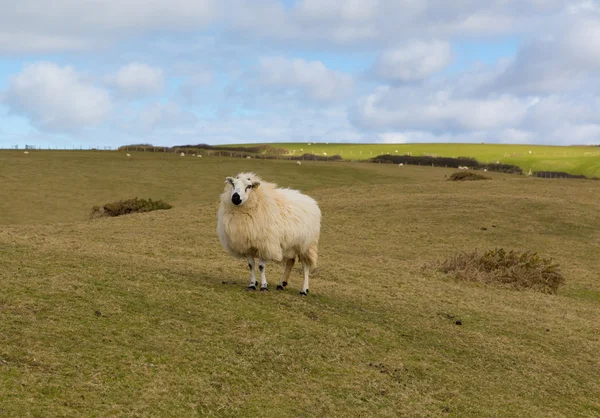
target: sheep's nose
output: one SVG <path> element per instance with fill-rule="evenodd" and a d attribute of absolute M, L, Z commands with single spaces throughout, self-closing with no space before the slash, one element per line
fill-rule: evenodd
<path fill-rule="evenodd" d="M 232 196 L 232 203 L 236 205 L 239 205 L 241 203 L 241 199 L 238 193 L 234 193 Z"/>

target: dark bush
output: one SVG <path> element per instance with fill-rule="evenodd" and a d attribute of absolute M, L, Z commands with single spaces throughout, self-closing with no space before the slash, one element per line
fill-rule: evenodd
<path fill-rule="evenodd" d="M 533 176 L 537 177 L 546 178 L 567 178 L 584 179 L 588 178 L 584 175 L 577 175 L 571 174 L 564 172 L 542 171 L 539 172 L 535 172 L 534 171 Z"/>
<path fill-rule="evenodd" d="M 461 157 L 457 158 L 443 157 L 399 155 L 392 155 L 384 154 L 368 160 L 375 163 L 389 163 L 411 165 L 426 165 L 431 166 L 457 168 L 460 166 L 465 166 L 474 169 L 486 169 L 489 171 L 522 174 L 522 169 L 517 166 L 506 164 L 481 164 L 476 159 L 468 157 Z"/>
<path fill-rule="evenodd" d="M 114 217 L 134 213 L 140 213 L 158 210 L 164 210 L 172 208 L 172 205 L 162 200 L 153 201 L 152 199 L 144 200 L 146 199 L 138 199 L 137 197 L 133 199 L 123 200 L 105 204 L 101 209 L 99 206 L 93 206 L 91 216 L 93 218 L 103 216 L 109 216 Z"/>
<path fill-rule="evenodd" d="M 460 171 L 452 174 L 448 179 L 450 181 L 464 181 L 485 180 L 491 180 L 491 178 L 474 172 L 472 171 Z"/>
<path fill-rule="evenodd" d="M 482 254 L 477 251 L 460 253 L 453 256 L 438 265 L 438 270 L 444 273 L 453 275 L 456 279 L 498 285 L 518 290 L 531 289 L 545 293 L 556 293 L 560 285 L 564 284 L 564 278 L 560 270 L 560 266 L 550 258 L 540 257 L 537 253 L 528 251 L 521 252 L 512 250 L 508 252 L 501 248 L 486 251 Z"/>

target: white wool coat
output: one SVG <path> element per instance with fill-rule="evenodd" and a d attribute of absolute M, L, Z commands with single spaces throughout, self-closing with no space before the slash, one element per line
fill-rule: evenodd
<path fill-rule="evenodd" d="M 280 262 L 298 257 L 300 261 L 306 262 L 310 268 L 315 268 L 317 264 L 321 219 L 321 212 L 316 200 L 296 190 L 279 188 L 276 184 L 263 181 L 256 177 L 260 182 L 260 186 L 251 192 L 247 202 L 240 206 L 235 206 L 231 201 L 231 186 L 227 185 L 222 195 L 218 212 L 218 224 L 217 231 L 221 244 L 230 255 L 239 258 L 256 257 L 268 261 Z"/>

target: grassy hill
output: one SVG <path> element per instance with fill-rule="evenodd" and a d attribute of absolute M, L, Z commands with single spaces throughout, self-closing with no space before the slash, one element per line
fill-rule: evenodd
<path fill-rule="evenodd" d="M 600 348 L 600 217 L 600 190 L 597 182 L 586 180 L 554 180 L 490 173 L 491 181 L 447 182 L 452 169 L 349 163 L 304 162 L 300 167 L 289 161 L 181 157 L 171 154 L 99 152 L 35 151 L 26 156 L 21 152 L 0 152 L 0 415 L 5 416 L 472 416 L 599 416 L 600 408 L 599 354 Z M 311 282 L 311 295 L 300 299 L 301 275 L 296 267 L 286 292 L 245 292 L 249 279 L 245 263 L 232 259 L 222 250 L 216 235 L 216 211 L 225 176 L 251 169 L 280 185 L 299 188 L 318 199 L 323 212 L 320 265 Z M 559 262 L 567 283 L 554 295 L 457 281 L 423 267 L 461 251 L 496 247 L 534 250 Z M 92 206 L 135 197 L 168 200 L 173 209 L 111 218 L 87 219 Z M 268 282 L 275 284 L 284 268 L 267 265 Z"/>
<path fill-rule="evenodd" d="M 600 176 L 600 147 L 580 146 L 543 146 L 500 144 L 451 144 L 445 143 L 435 144 L 431 143 L 421 144 L 359 144 L 285 143 L 267 144 L 276 148 L 285 148 L 297 155 L 304 152 L 316 154 L 339 155 L 345 159 L 356 160 L 363 160 L 387 153 L 403 155 L 409 153 L 415 156 L 430 155 L 449 157 L 472 157 L 483 163 L 491 163 L 495 161 L 519 166 L 526 172 L 530 170 L 537 171 L 562 171 L 574 174 L 582 174 L 589 177 Z M 256 146 L 265 144 L 247 144 L 243 145 L 231 145 L 232 147 L 243 146 Z"/>

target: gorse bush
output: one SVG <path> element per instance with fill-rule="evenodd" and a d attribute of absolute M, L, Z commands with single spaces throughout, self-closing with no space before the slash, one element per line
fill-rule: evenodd
<path fill-rule="evenodd" d="M 92 209 L 91 217 L 109 216 L 114 217 L 134 213 L 140 213 L 158 210 L 164 210 L 172 208 L 172 205 L 162 200 L 153 201 L 152 199 L 138 199 L 137 197 L 132 199 L 122 200 L 105 204 L 102 208 L 98 206 L 94 206 Z"/>
<path fill-rule="evenodd" d="M 491 180 L 491 178 L 485 176 L 471 171 L 460 171 L 452 174 L 448 179 L 450 181 L 463 181 L 484 180 Z"/>
<path fill-rule="evenodd" d="M 550 258 L 543 258 L 534 252 L 528 251 L 521 252 L 512 250 L 508 252 L 501 247 L 481 253 L 477 251 L 460 253 L 453 256 L 438 265 L 438 270 L 444 273 L 453 275 L 456 279 L 498 285 L 518 290 L 531 289 L 546 293 L 554 294 L 564 282 L 564 278 L 560 270 L 560 266 Z"/>

